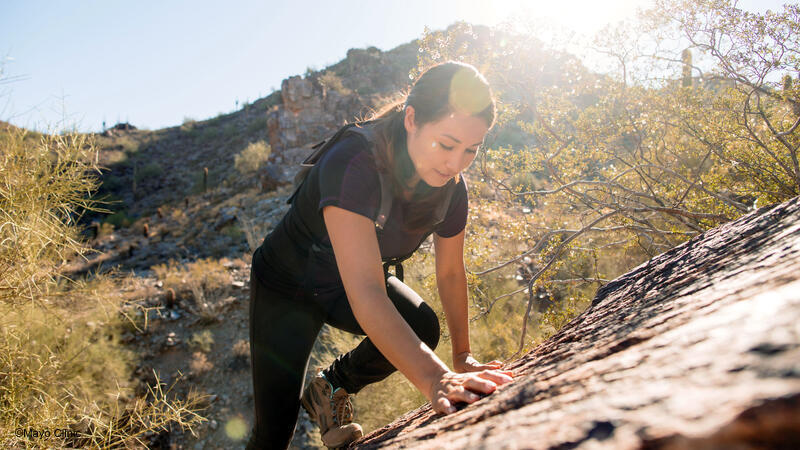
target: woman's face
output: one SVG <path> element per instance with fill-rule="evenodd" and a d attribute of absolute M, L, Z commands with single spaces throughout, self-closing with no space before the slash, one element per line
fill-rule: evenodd
<path fill-rule="evenodd" d="M 412 185 L 421 179 L 434 188 L 443 186 L 460 172 L 469 167 L 476 155 L 479 146 L 482 142 L 488 130 L 488 126 L 482 118 L 463 114 L 458 112 L 446 115 L 438 121 L 426 123 L 420 127 L 414 123 L 414 108 L 408 105 L 405 112 L 405 126 L 407 133 L 407 141 L 408 153 L 416 169 L 417 178 L 411 181 Z"/>

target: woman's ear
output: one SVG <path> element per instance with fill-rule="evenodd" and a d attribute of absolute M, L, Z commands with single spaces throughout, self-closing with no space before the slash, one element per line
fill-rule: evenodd
<path fill-rule="evenodd" d="M 408 134 L 412 135 L 416 133 L 415 115 L 415 111 L 413 107 L 409 105 L 407 105 L 404 110 L 404 125 L 406 130 Z"/>

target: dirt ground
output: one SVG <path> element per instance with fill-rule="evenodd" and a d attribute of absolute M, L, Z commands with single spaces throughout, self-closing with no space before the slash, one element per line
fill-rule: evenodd
<path fill-rule="evenodd" d="M 192 433 L 173 425 L 171 431 L 148 437 L 152 448 L 191 449 L 225 449 L 244 448 L 251 432 L 253 421 L 253 400 L 249 353 L 249 327 L 248 320 L 250 267 L 242 259 L 228 265 L 233 279 L 229 296 L 219 301 L 215 322 L 207 323 L 184 309 L 180 300 L 172 307 L 156 304 L 149 312 L 147 327 L 144 331 L 127 333 L 122 337 L 142 356 L 135 374 L 143 384 L 154 385 L 157 377 L 166 389 L 173 385 L 173 395 L 183 399 L 191 389 L 209 396 L 206 410 L 201 413 L 207 420 Z M 298 449 L 323 448 L 316 426 L 308 420 L 307 414 L 301 408 L 292 447 Z M 156 278 L 141 278 L 141 284 L 153 286 L 157 299 L 164 295 Z M 311 362 L 315 362 L 321 352 L 325 351 L 325 331 L 323 331 Z"/>

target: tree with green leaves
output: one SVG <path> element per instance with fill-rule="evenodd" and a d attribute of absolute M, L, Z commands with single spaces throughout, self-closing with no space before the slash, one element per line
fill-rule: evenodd
<path fill-rule="evenodd" d="M 513 293 L 528 293 L 518 351 L 524 349 L 527 321 L 533 308 L 546 301 L 554 305 L 538 318 L 562 324 L 587 305 L 596 287 L 640 263 L 704 231 L 764 205 L 782 201 L 800 194 L 798 90 L 781 79 L 800 70 L 800 7 L 787 4 L 782 11 L 757 14 L 744 11 L 728 0 L 660 1 L 635 22 L 604 30 L 592 43 L 596 53 L 614 64 L 614 69 L 601 73 L 587 69 L 588 62 L 531 36 L 459 24 L 442 33 L 426 32 L 420 41 L 419 69 L 448 58 L 469 62 L 485 73 L 499 98 L 500 120 L 470 179 L 478 209 L 500 211 L 505 220 L 473 230 L 472 294 L 479 312 L 486 313 Z M 516 266 L 524 284 L 510 293 L 500 274 Z M 482 238 L 500 230 L 503 236 L 491 241 Z"/>

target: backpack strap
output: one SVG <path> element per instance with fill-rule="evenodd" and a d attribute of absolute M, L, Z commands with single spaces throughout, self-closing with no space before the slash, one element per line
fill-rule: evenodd
<path fill-rule="evenodd" d="M 314 151 L 301 163 L 301 167 L 295 176 L 293 181 L 295 188 L 293 194 L 287 199 L 286 204 L 291 204 L 294 199 L 297 195 L 304 181 L 311 169 L 322 156 L 341 136 L 349 128 L 355 124 L 348 124 L 339 129 L 334 134 L 323 139 L 310 148 Z"/>
<path fill-rule="evenodd" d="M 434 224 L 437 225 L 444 221 L 445 218 L 454 194 L 457 188 L 457 184 L 455 182 L 451 183 L 448 182 L 446 193 L 442 202 L 438 206 L 434 214 L 435 220 Z"/>
<path fill-rule="evenodd" d="M 391 185 L 391 181 L 387 179 L 385 172 L 379 169 L 377 171 L 379 179 L 379 183 L 381 188 L 381 196 L 378 213 L 375 221 L 376 225 L 379 229 L 383 229 L 390 213 L 393 201 Z M 363 136 L 368 143 L 370 150 L 374 157 L 376 162 L 378 161 L 378 154 L 374 132 L 371 128 L 363 126 L 355 126 L 349 130 Z"/>
<path fill-rule="evenodd" d="M 377 217 L 375 221 L 378 228 L 383 229 L 392 207 L 393 197 L 391 186 L 391 180 L 388 180 L 385 172 L 378 170 L 378 174 L 381 188 L 381 198 L 379 210 Z M 354 132 L 364 137 L 369 144 L 370 150 L 377 161 L 378 157 L 375 134 L 371 127 L 366 126 L 373 122 L 361 122 L 350 128 L 346 131 Z M 447 190 L 443 200 L 434 212 L 434 226 L 444 221 L 454 193 L 456 189 L 456 182 L 448 183 Z"/>
<path fill-rule="evenodd" d="M 363 137 L 367 142 L 371 153 L 377 161 L 378 155 L 375 134 L 373 130 L 367 126 L 375 121 L 361 122 L 346 124 L 331 136 L 324 139 L 311 147 L 314 151 L 301 163 L 301 167 L 294 179 L 295 185 L 295 190 L 286 203 L 290 204 L 298 194 L 301 187 L 311 169 L 328 150 L 337 141 L 348 131 L 353 132 Z M 383 171 L 378 170 L 378 174 L 381 191 L 381 196 L 378 213 L 375 221 L 376 225 L 379 229 L 383 229 L 390 213 L 393 201 L 391 182 Z"/>
<path fill-rule="evenodd" d="M 385 276 L 389 275 L 389 268 L 393 266 L 394 267 L 395 275 L 401 282 L 404 281 L 404 272 L 402 263 L 413 255 L 423 242 L 431 235 L 427 233 L 423 238 L 411 252 L 402 256 L 383 259 L 383 268 Z M 439 205 L 434 213 L 435 220 L 434 225 L 435 226 L 443 222 L 457 187 L 456 183 L 449 183 L 447 189 L 443 202 Z"/>
<path fill-rule="evenodd" d="M 286 203 L 290 204 L 298 194 L 301 186 L 311 169 L 335 142 L 348 132 L 353 132 L 363 137 L 368 144 L 369 149 L 376 161 L 378 160 L 378 153 L 375 132 L 370 126 L 375 121 L 366 121 L 347 124 L 342 127 L 332 135 L 322 140 L 311 147 L 313 151 L 301 164 L 301 168 L 295 178 L 295 190 Z M 393 199 L 391 180 L 387 179 L 387 175 L 384 171 L 378 170 L 378 174 L 381 191 L 381 196 L 378 213 L 375 222 L 377 228 L 383 229 L 391 211 Z M 434 212 L 434 224 L 437 225 L 444 221 L 449 206 L 456 188 L 456 183 L 448 183 L 447 190 L 443 200 Z"/>

